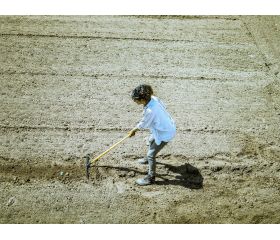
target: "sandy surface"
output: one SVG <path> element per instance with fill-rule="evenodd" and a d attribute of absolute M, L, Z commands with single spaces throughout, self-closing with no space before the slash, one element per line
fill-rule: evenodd
<path fill-rule="evenodd" d="M 0 223 L 280 223 L 280 145 L 279 141 L 280 95 L 280 16 L 200 16 L 196 17 L 88 16 L 0 16 L 0 108 Z M 134 180 L 146 174 L 147 166 L 139 166 L 135 160 L 146 154 L 145 139 L 149 133 L 145 131 L 126 141 L 97 162 L 97 166 L 91 169 L 91 178 L 88 183 L 85 178 L 84 157 L 88 154 L 95 157 L 127 134 L 140 118 L 142 109 L 131 101 L 129 92 L 140 83 L 147 83 L 152 85 L 156 93 L 166 104 L 177 125 L 177 136 L 158 156 L 156 185 L 137 187 Z"/>

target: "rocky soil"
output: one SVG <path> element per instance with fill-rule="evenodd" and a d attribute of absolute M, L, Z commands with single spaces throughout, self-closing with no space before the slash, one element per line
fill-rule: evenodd
<path fill-rule="evenodd" d="M 280 16 L 48 16 L 0 16 L 0 108 L 0 223 L 280 223 L 280 144 L 279 140 L 280 96 Z M 142 109 L 130 99 L 130 91 L 140 83 L 152 84 L 156 95 L 163 100 L 177 124 L 177 136 L 158 156 L 156 185 L 137 187 L 134 180 L 146 174 L 147 166 L 139 166 L 135 160 L 146 154 L 146 139 L 148 132 L 144 131 L 129 139 L 98 161 L 91 171 L 91 179 L 87 181 L 85 175 L 84 157 L 88 154 L 93 158 L 125 136 L 141 117 Z"/>

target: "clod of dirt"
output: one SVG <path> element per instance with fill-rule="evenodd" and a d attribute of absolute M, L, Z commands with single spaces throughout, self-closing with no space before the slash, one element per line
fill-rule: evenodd
<path fill-rule="evenodd" d="M 8 201 L 7 206 L 11 206 L 16 202 L 16 198 L 15 197 L 11 197 Z"/>
<path fill-rule="evenodd" d="M 135 176 L 135 172 L 134 171 L 130 171 L 127 175 L 130 177 L 134 177 Z"/>
<path fill-rule="evenodd" d="M 17 183 L 19 179 L 18 178 L 16 175 L 13 179 L 14 183 Z"/>
<path fill-rule="evenodd" d="M 223 166 L 211 166 L 210 169 L 214 172 L 218 172 L 222 170 L 223 168 Z"/>
<path fill-rule="evenodd" d="M 127 172 L 125 171 L 120 171 L 118 174 L 119 177 L 126 177 L 127 176 Z"/>

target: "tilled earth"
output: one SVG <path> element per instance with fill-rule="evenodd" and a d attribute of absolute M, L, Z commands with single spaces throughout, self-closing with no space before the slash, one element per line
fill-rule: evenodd
<path fill-rule="evenodd" d="M 279 142 L 280 94 L 279 74 L 280 68 L 280 16 L 41 16 L 0 16 L 0 97 L 1 101 L 0 128 L 0 223 L 280 223 L 280 146 Z M 177 124 L 177 135 L 158 156 L 156 184 L 139 188 L 135 183 L 136 179 L 146 174 L 147 166 L 137 165 L 136 160 L 147 153 L 146 139 L 148 132 L 144 131 L 129 139 L 99 160 L 91 169 L 91 176 L 88 182 L 85 176 L 85 156 L 95 157 L 125 136 L 141 117 L 142 109 L 130 99 L 130 91 L 140 83 L 152 84 L 156 95 L 163 100 Z"/>

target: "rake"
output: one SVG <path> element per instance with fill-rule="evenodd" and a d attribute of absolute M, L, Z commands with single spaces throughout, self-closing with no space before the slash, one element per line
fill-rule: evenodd
<path fill-rule="evenodd" d="M 89 181 L 90 173 L 90 167 L 96 162 L 103 156 L 113 149 L 118 145 L 131 136 L 130 135 L 129 133 L 128 135 L 123 138 L 119 141 L 113 145 L 108 149 L 99 155 L 95 158 L 91 160 L 89 155 L 86 156 L 86 161 L 85 165 L 86 169 L 86 176 Z"/>

